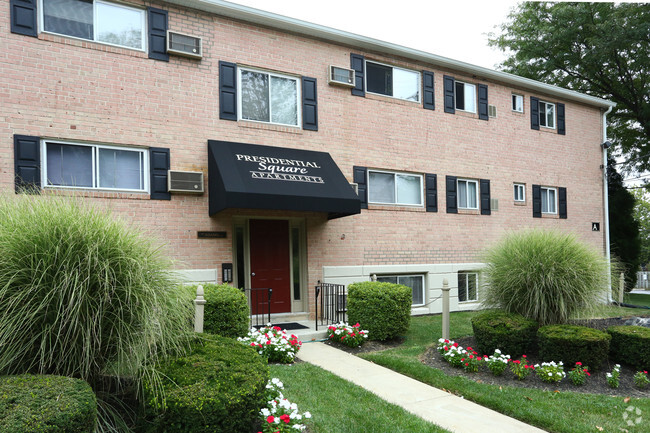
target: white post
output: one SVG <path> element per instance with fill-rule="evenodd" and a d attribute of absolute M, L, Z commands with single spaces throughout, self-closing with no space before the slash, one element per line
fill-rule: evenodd
<path fill-rule="evenodd" d="M 204 298 L 204 290 L 201 284 L 197 288 L 197 296 L 194 301 L 195 307 L 195 319 L 194 328 L 195 332 L 199 333 L 203 333 L 204 315 L 204 306 L 206 302 Z"/>
<path fill-rule="evenodd" d="M 442 297 L 442 339 L 449 339 L 450 331 L 450 290 L 448 280 L 443 278 Z"/>
<path fill-rule="evenodd" d="M 625 284 L 624 273 L 622 273 L 620 274 L 619 283 L 619 287 L 618 300 L 619 304 L 623 303 L 624 291 Z"/>

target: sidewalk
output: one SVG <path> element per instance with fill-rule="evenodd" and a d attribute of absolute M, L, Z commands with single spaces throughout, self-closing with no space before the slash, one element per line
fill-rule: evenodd
<path fill-rule="evenodd" d="M 381 398 L 402 408 L 430 422 L 455 433 L 474 433 L 478 431 L 490 433 L 543 433 L 544 431 L 451 394 L 432 387 L 383 367 L 319 342 L 304 343 L 297 355 L 299 359 L 322 368 L 375 394 Z"/>

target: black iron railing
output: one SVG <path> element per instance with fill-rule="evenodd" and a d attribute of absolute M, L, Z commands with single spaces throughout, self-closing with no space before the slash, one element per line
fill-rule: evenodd
<path fill-rule="evenodd" d="M 347 304 L 347 295 L 344 285 L 325 283 L 319 281 L 319 285 L 315 288 L 315 306 L 316 320 L 315 327 L 317 331 L 319 326 L 326 326 L 346 320 Z"/>
<path fill-rule="evenodd" d="M 272 288 L 253 288 L 249 289 L 245 289 L 249 302 L 250 320 L 250 326 L 257 328 L 262 327 L 270 323 L 272 291 Z"/>

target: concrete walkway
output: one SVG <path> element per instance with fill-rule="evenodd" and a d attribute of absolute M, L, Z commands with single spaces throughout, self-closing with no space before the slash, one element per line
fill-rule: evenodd
<path fill-rule="evenodd" d="M 455 433 L 474 433 L 478 432 L 495 433 L 543 433 L 544 431 L 441 390 L 437 389 L 378 365 L 319 342 L 304 343 L 297 355 L 299 359 L 320 367 L 369 391 L 389 402 L 399 406 L 423 419 Z"/>

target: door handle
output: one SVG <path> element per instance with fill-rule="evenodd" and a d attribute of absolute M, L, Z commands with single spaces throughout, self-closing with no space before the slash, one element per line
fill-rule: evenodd
<path fill-rule="evenodd" d="M 251 276 L 254 277 L 256 275 L 255 272 L 251 272 Z"/>

